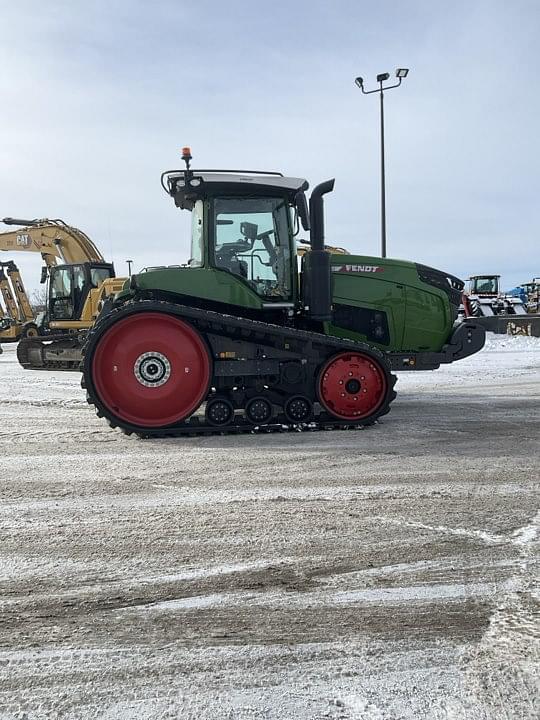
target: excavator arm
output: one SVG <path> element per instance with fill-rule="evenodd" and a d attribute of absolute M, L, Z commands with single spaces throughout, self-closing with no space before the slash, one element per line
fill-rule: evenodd
<path fill-rule="evenodd" d="M 16 321 L 19 319 L 19 311 L 7 273 L 4 270 L 4 264 L 0 263 L 0 290 L 6 309 L 8 317 Z"/>
<path fill-rule="evenodd" d="M 0 306 L 0 342 L 15 341 L 22 336 L 26 337 L 37 332 L 37 328 L 33 321 L 33 312 L 18 269 L 13 261 L 0 262 L 0 294 L 5 305 L 6 311 Z"/>
<path fill-rule="evenodd" d="M 19 269 L 13 261 L 9 261 L 5 263 L 0 262 L 0 267 L 3 271 L 5 267 L 14 295 L 14 300 L 18 307 L 18 312 L 13 317 L 23 323 L 33 320 L 33 311 L 27 294 L 23 284 Z"/>
<path fill-rule="evenodd" d="M 37 252 L 41 254 L 45 264 L 49 267 L 57 264 L 57 259 L 66 264 L 89 262 L 105 262 L 103 257 L 93 242 L 84 232 L 57 219 L 43 219 L 27 220 L 7 217 L 2 220 L 5 225 L 20 226 L 17 230 L 0 232 L 0 250 L 9 251 Z"/>

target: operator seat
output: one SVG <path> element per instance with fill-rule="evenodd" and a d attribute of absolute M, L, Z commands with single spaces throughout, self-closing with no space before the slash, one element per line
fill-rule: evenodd
<path fill-rule="evenodd" d="M 234 274 L 247 279 L 248 277 L 248 263 L 244 260 L 239 259 L 236 253 L 236 249 L 228 248 L 225 252 L 225 249 L 218 253 L 216 258 L 218 266 L 227 270 Z"/>

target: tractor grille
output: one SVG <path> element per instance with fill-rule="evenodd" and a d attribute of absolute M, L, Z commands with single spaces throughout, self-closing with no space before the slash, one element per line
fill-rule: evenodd
<path fill-rule="evenodd" d="M 448 296 L 450 303 L 458 309 L 461 302 L 461 297 L 464 286 L 464 282 L 458 278 L 454 276 L 424 265 L 416 264 L 418 275 L 422 281 L 444 291 Z"/>

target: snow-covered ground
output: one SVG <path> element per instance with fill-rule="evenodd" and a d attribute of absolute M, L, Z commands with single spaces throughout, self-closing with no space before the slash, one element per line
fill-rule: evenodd
<path fill-rule="evenodd" d="M 144 720 L 181 718 L 415 720 L 525 720 L 539 717 L 540 643 L 538 579 L 538 548 L 540 456 L 540 339 L 490 335 L 484 352 L 432 373 L 400 373 L 393 411 L 377 425 L 367 430 L 144 441 L 110 430 L 86 405 L 77 374 L 22 371 L 10 345 L 0 357 L 0 493 L 0 719 L 41 720 L 46 718 Z"/>

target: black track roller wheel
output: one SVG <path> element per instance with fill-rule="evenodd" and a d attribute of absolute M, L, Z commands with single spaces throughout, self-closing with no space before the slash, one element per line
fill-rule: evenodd
<path fill-rule="evenodd" d="M 247 404 L 245 410 L 246 418 L 255 425 L 265 424 L 271 419 L 273 412 L 271 403 L 265 397 L 253 397 Z"/>
<path fill-rule="evenodd" d="M 227 398 L 215 397 L 206 402 L 205 416 L 208 423 L 214 426 L 226 426 L 234 419 L 234 408 L 231 402 Z"/>
<path fill-rule="evenodd" d="M 310 400 L 303 396 L 298 395 L 292 397 L 287 400 L 284 406 L 284 411 L 288 420 L 293 423 L 297 423 L 308 422 L 312 415 L 312 404 Z"/>

